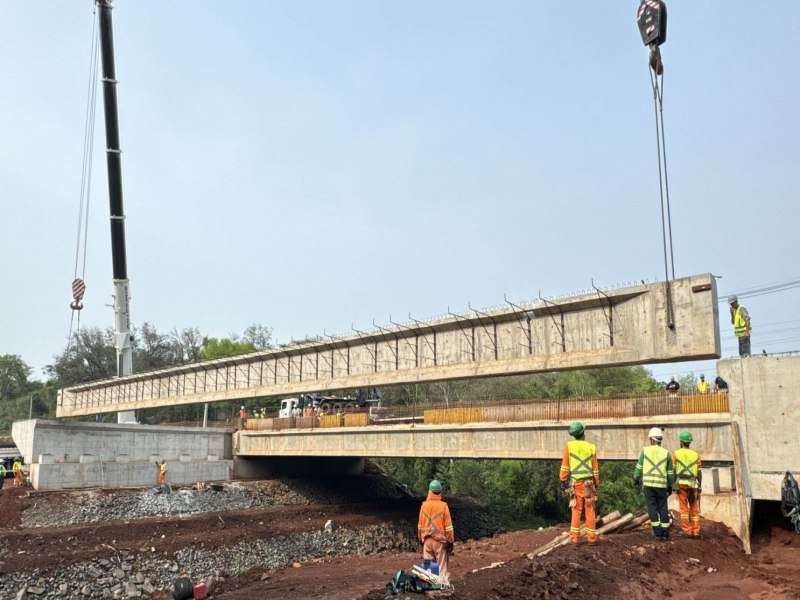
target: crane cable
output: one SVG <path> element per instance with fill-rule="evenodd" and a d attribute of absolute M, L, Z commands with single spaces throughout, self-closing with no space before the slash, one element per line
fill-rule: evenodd
<path fill-rule="evenodd" d="M 661 208 L 662 231 L 665 273 L 667 281 L 675 278 L 673 245 L 667 166 L 663 111 L 663 66 L 661 62 L 659 52 L 656 63 L 651 56 L 648 68 L 650 76 L 653 93 L 656 128 L 656 140 L 657 144 L 659 185 Z"/>
<path fill-rule="evenodd" d="M 91 183 L 95 122 L 97 88 L 99 64 L 99 33 L 95 9 L 93 13 L 92 39 L 85 119 L 84 144 L 82 162 L 82 170 L 74 267 L 74 276 L 72 284 L 73 301 L 69 304 L 72 311 L 67 346 L 67 353 L 70 348 L 73 336 L 73 326 L 76 326 L 76 336 L 80 329 L 80 312 L 83 307 L 82 301 L 86 286 L 84 280 L 85 276 L 88 241 L 88 224 L 91 190 Z M 80 264 L 80 278 L 78 274 Z"/>

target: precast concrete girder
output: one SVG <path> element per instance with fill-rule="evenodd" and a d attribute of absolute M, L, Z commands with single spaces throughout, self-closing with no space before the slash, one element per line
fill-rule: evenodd
<path fill-rule="evenodd" d="M 57 416 L 64 417 L 136 409 L 368 387 L 599 367 L 630 365 L 720 357 L 716 285 L 710 273 L 675 280 L 607 290 L 550 300 L 517 304 L 427 321 L 415 321 L 342 337 L 331 336 L 256 353 L 103 380 L 62 389 L 58 395 Z"/>
<path fill-rule="evenodd" d="M 305 430 L 261 431 L 240 430 L 234 436 L 234 452 L 241 457 L 269 456 L 274 457 L 300 456 L 305 457 L 371 457 L 505 459 L 560 459 L 566 442 L 570 439 L 567 433 L 568 422 L 529 422 L 452 424 L 448 425 L 396 425 Z M 672 450 L 678 447 L 678 434 L 683 429 L 691 430 L 694 437 L 692 448 L 699 452 L 703 461 L 732 462 L 733 454 L 729 416 L 718 414 L 697 414 L 693 415 L 671 415 L 643 418 L 601 419 L 587 423 L 586 440 L 596 445 L 599 460 L 636 460 L 647 441 L 647 433 L 656 420 L 665 430 L 664 446 Z"/>

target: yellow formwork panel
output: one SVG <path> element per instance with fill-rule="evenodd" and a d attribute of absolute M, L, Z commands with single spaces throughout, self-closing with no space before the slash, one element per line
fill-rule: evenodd
<path fill-rule="evenodd" d="M 458 423 L 479 422 L 483 420 L 482 409 L 478 408 L 450 408 L 448 409 L 438 409 L 424 410 L 423 415 L 425 424 L 439 424 Z"/>
<path fill-rule="evenodd" d="M 323 428 L 340 427 L 342 424 L 342 415 L 338 414 L 332 415 L 319 415 L 319 427 Z"/>
<path fill-rule="evenodd" d="M 365 412 L 359 413 L 344 413 L 344 426 L 350 427 L 359 426 L 365 426 L 369 424 L 369 414 Z"/>
<path fill-rule="evenodd" d="M 720 413 L 729 412 L 729 403 L 727 394 L 697 394 L 699 395 L 681 396 L 681 414 L 706 413 Z"/>

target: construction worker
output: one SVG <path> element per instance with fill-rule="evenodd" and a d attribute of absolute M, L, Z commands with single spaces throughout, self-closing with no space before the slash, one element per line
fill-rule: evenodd
<path fill-rule="evenodd" d="M 567 442 L 564 448 L 560 476 L 562 490 L 570 495 L 571 518 L 570 537 L 570 542 L 575 543 L 579 542 L 581 515 L 585 511 L 586 540 L 591 544 L 597 541 L 595 526 L 596 517 L 595 506 L 596 490 L 599 483 L 599 472 L 595 446 L 585 440 L 585 429 L 581 422 L 575 421 L 568 427 L 568 433 L 576 439 Z"/>
<path fill-rule="evenodd" d="M 162 460 L 160 464 L 156 460 L 156 464 L 159 469 L 158 478 L 158 485 L 163 485 L 165 482 L 167 471 L 167 465 L 165 460 Z"/>
<path fill-rule="evenodd" d="M 729 388 L 727 382 L 720 376 L 716 376 L 714 383 L 714 393 L 727 393 Z"/>
<path fill-rule="evenodd" d="M 241 406 L 239 412 L 239 428 L 243 430 L 246 419 L 246 411 L 244 406 Z"/>
<path fill-rule="evenodd" d="M 731 322 L 734 327 L 734 333 L 738 340 L 739 350 L 740 357 L 749 357 L 751 354 L 751 325 L 749 315 L 745 307 L 739 305 L 737 295 L 730 295 L 728 301 L 730 310 Z"/>
<path fill-rule="evenodd" d="M 18 457 L 15 460 L 12 467 L 12 471 L 14 475 L 14 487 L 22 486 L 24 483 L 23 468 L 22 459 Z"/>
<path fill-rule="evenodd" d="M 672 376 L 669 383 L 666 386 L 666 390 L 672 395 L 676 395 L 680 388 L 680 384 L 676 380 L 674 376 Z"/>
<path fill-rule="evenodd" d="M 448 504 L 441 499 L 442 485 L 438 480 L 434 479 L 429 483 L 429 491 L 426 499 L 421 506 L 418 522 L 418 539 L 423 545 L 423 560 L 434 560 L 438 564 L 440 582 L 444 585 L 449 585 L 448 556 L 453 551 L 454 537 L 454 531 Z"/>
<path fill-rule="evenodd" d="M 0 459 L 0 490 L 2 490 L 7 471 L 6 467 L 3 459 Z"/>
<path fill-rule="evenodd" d="M 685 537 L 700 538 L 700 523 L 699 510 L 702 476 L 700 454 L 689 447 L 693 440 L 692 434 L 684 429 L 679 435 L 680 448 L 673 453 L 675 469 L 675 483 L 680 512 L 682 533 Z"/>
<path fill-rule="evenodd" d="M 710 386 L 709 382 L 705 380 L 704 374 L 700 374 L 700 379 L 697 384 L 697 389 L 700 394 L 707 394 L 710 390 Z"/>
<path fill-rule="evenodd" d="M 668 497 L 672 492 L 674 474 L 673 470 L 672 457 L 669 451 L 661 447 L 663 436 L 662 430 L 656 426 L 649 430 L 648 436 L 650 445 L 645 447 L 640 454 L 634 472 L 634 484 L 639 490 L 643 486 L 647 510 L 653 530 L 654 537 L 658 540 L 668 540 L 670 523 L 667 502 Z"/>

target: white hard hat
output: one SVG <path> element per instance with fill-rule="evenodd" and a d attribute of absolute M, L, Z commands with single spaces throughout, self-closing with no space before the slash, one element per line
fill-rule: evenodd
<path fill-rule="evenodd" d="M 732 304 L 739 301 L 736 295 L 735 294 L 733 295 L 728 296 L 728 303 L 731 304 Z"/>
<path fill-rule="evenodd" d="M 660 428 L 656 427 L 652 427 L 654 428 L 651 428 L 648 434 L 649 439 L 650 438 L 654 438 L 661 439 L 663 436 L 663 432 Z"/>

